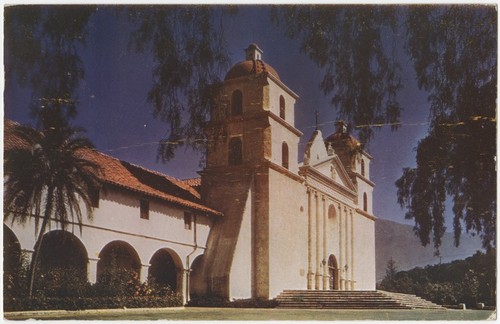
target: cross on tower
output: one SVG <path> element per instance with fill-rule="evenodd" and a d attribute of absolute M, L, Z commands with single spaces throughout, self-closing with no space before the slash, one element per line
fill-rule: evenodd
<path fill-rule="evenodd" d="M 315 113 L 316 129 L 317 131 L 319 128 L 318 120 L 319 114 L 319 113 L 316 109 Z"/>

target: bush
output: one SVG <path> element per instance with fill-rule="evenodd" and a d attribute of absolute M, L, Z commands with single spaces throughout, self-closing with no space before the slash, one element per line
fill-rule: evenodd
<path fill-rule="evenodd" d="M 231 301 L 229 301 L 226 299 L 215 297 L 208 297 L 206 298 L 197 298 L 193 299 L 189 302 L 188 306 L 201 307 L 214 307 L 237 308 L 274 308 L 278 305 L 275 299 L 271 300 L 255 298 L 247 299 L 242 299 Z"/>
<path fill-rule="evenodd" d="M 19 265 L 12 269 L 4 269 L 4 285 L 4 289 L 3 294 L 4 298 L 8 298 L 24 296 L 28 290 L 28 278 L 29 258 L 25 253 L 22 253 L 20 259 Z"/>
<path fill-rule="evenodd" d="M 27 294 L 27 271 L 26 267 L 17 274 L 8 273 L 4 274 L 4 311 L 51 310 L 75 310 L 109 308 L 123 308 L 166 307 L 183 306 L 183 296 L 176 293 L 169 287 L 158 284 L 151 280 L 145 283 L 140 282 L 139 276 L 136 272 L 124 269 L 116 269 L 102 274 L 98 283 L 90 284 L 83 273 L 79 274 L 77 269 L 65 268 L 58 268 L 42 271 L 37 277 L 33 299 L 28 299 Z"/>
<path fill-rule="evenodd" d="M 382 281 L 377 287 L 378 289 L 396 292 L 413 294 L 440 304 L 456 305 L 458 303 L 466 303 L 467 307 L 474 308 L 479 301 L 491 306 L 496 305 L 496 250 L 492 249 L 484 253 L 479 251 L 474 255 L 463 260 L 457 260 L 449 263 L 430 266 L 427 266 L 423 269 L 418 267 L 407 271 L 401 271 L 386 277 Z"/>
<path fill-rule="evenodd" d="M 12 298 L 4 300 L 4 311 L 19 311 L 42 310 L 76 310 L 93 309 L 130 308 L 140 308 L 169 307 L 182 306 L 183 300 L 177 295 L 173 295 L 168 297 L 81 297 L 77 298 L 73 297 L 57 298 L 59 297 L 35 297 L 31 299 L 26 297 L 20 298 Z"/>
<path fill-rule="evenodd" d="M 423 292 L 421 296 L 422 297 L 435 303 L 442 305 L 455 305 L 459 303 L 460 299 L 459 290 L 460 286 L 447 282 L 442 283 L 430 283 L 426 284 Z"/>
<path fill-rule="evenodd" d="M 35 283 L 34 295 L 38 297 L 57 297 L 61 298 L 68 297 L 77 297 L 88 296 L 91 292 L 91 284 L 87 281 L 85 272 L 80 269 L 72 268 L 56 268 L 48 270 L 42 271 L 41 270 Z"/>

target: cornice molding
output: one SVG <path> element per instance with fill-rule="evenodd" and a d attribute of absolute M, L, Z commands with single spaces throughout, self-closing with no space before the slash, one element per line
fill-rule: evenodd
<path fill-rule="evenodd" d="M 355 199 L 358 197 L 356 192 L 337 183 L 337 182 L 310 166 L 303 166 L 300 171 L 299 174 L 304 177 L 307 182 L 307 177 L 309 176 L 319 182 L 328 187 L 332 187 L 345 196 L 350 199 Z"/>
<path fill-rule="evenodd" d="M 367 218 L 375 221 L 376 219 L 377 221 L 377 217 L 373 215 L 366 212 L 365 211 L 358 208 L 355 209 L 357 213 Z"/>

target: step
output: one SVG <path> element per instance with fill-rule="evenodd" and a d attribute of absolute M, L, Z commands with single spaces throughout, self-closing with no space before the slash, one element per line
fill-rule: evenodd
<path fill-rule="evenodd" d="M 383 291 L 378 291 L 385 295 L 395 299 L 413 308 L 439 309 L 445 309 L 445 308 L 415 295 L 399 293 Z"/>
<path fill-rule="evenodd" d="M 324 308 L 347 309 L 411 309 L 415 308 L 438 309 L 443 309 L 442 307 L 414 295 L 401 294 L 382 291 L 346 291 L 300 290 L 284 290 L 276 299 L 279 308 Z"/>

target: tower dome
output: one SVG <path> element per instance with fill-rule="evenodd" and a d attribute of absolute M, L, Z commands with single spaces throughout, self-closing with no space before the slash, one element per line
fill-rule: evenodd
<path fill-rule="evenodd" d="M 352 136 L 348 130 L 348 126 L 346 122 L 342 121 L 338 121 L 336 124 L 337 128 L 336 132 L 328 136 L 325 140 L 326 145 L 331 144 L 334 149 L 340 146 L 345 146 L 352 150 L 356 150 L 362 148 L 362 144 L 353 136 Z"/>
<path fill-rule="evenodd" d="M 245 76 L 259 75 L 263 73 L 267 73 L 274 76 L 276 79 L 280 80 L 279 76 L 275 69 L 266 63 L 261 59 L 263 52 L 256 44 L 250 44 L 247 49 L 245 49 L 246 56 L 246 60 L 240 62 L 234 65 L 227 73 L 225 77 L 225 81 Z"/>

